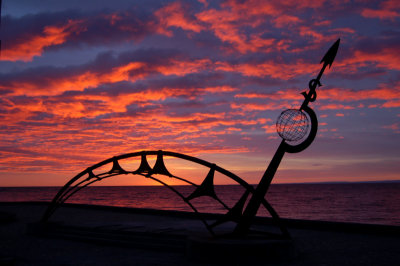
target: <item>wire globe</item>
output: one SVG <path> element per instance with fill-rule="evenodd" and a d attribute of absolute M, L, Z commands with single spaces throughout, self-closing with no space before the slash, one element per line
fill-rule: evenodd
<path fill-rule="evenodd" d="M 309 125 L 309 121 L 307 116 L 301 110 L 293 109 L 287 109 L 281 113 L 277 120 L 276 125 L 277 132 L 280 136 L 282 138 L 287 141 L 297 141 L 303 138 L 307 134 Z"/>

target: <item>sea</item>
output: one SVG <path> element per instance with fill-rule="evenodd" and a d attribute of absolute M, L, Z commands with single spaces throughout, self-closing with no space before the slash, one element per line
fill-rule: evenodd
<path fill-rule="evenodd" d="M 284 184 L 272 184 L 266 196 L 267 200 L 282 218 L 346 222 L 372 224 L 393 225 L 400 226 L 400 183 L 362 183 Z M 159 186 L 92 186 L 81 190 L 68 199 L 67 203 L 74 203 L 126 207 L 160 209 L 165 210 L 194 211 L 183 201 L 180 196 L 167 187 Z M 0 202 L 40 201 L 50 202 L 61 187 L 0 187 Z M 215 185 L 216 196 L 229 207 L 233 206 L 244 192 L 241 186 L 234 185 Z M 210 213 L 226 213 L 226 208 L 216 200 L 207 196 L 203 196 L 190 201 L 198 211 Z M 191 194 L 195 190 L 190 186 L 176 186 L 172 187 L 185 197 Z M 269 216 L 267 211 L 261 208 L 258 214 L 260 216 Z"/>

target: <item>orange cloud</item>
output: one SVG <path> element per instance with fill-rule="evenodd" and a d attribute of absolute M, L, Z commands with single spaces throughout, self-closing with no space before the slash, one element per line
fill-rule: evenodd
<path fill-rule="evenodd" d="M 398 16 L 399 18 L 400 14 L 396 9 L 399 9 L 399 5 L 398 1 L 394 0 L 389 0 L 381 3 L 380 6 L 381 9 L 375 9 L 365 8 L 361 11 L 361 15 L 368 18 L 378 18 L 382 20 L 388 19 L 394 21 Z"/>
<path fill-rule="evenodd" d="M 323 6 L 325 0 L 319 1 L 307 0 L 303 1 L 289 0 L 275 1 L 253 0 L 245 1 L 231 0 L 227 0 L 222 6 L 229 8 L 234 12 L 241 13 L 245 16 L 251 17 L 252 16 L 263 16 L 267 15 L 274 16 L 279 16 L 286 13 L 296 7 L 297 10 L 308 8 L 317 8 Z"/>
<path fill-rule="evenodd" d="M 231 103 L 231 108 L 234 109 L 239 109 L 243 110 L 247 112 L 257 111 L 274 110 L 278 110 L 285 109 L 289 106 L 291 105 L 286 102 L 281 102 L 277 103 L 275 102 L 271 102 L 269 103 L 265 103 L 261 104 L 255 103 Z"/>
<path fill-rule="evenodd" d="M 272 125 L 266 125 L 262 127 L 265 131 L 265 133 L 270 134 L 275 134 L 277 133 L 276 126 L 275 124 L 270 124 Z"/>
<path fill-rule="evenodd" d="M 114 26 L 115 24 L 123 19 L 120 15 L 116 13 L 114 13 L 110 14 L 104 15 L 105 18 L 109 20 L 110 24 Z"/>
<path fill-rule="evenodd" d="M 230 10 L 222 10 L 210 9 L 196 14 L 197 19 L 203 23 L 209 25 L 209 27 L 219 39 L 223 42 L 229 43 L 233 45 L 233 48 L 242 53 L 261 51 L 266 52 L 270 51 L 275 42 L 274 38 L 263 39 L 260 34 L 252 34 L 248 35 L 244 32 L 240 30 L 240 27 L 244 25 L 249 25 L 254 27 L 260 24 L 261 20 L 257 19 L 250 20 L 247 16 L 244 16 L 243 12 L 233 12 Z"/>
<path fill-rule="evenodd" d="M 15 80 L 6 85 L 0 85 L 0 88 L 13 91 L 13 95 L 39 96 L 44 95 L 52 96 L 61 94 L 66 91 L 82 91 L 87 88 L 93 88 L 106 83 L 112 83 L 124 81 L 134 82 L 145 77 L 151 73 L 158 72 L 164 75 L 172 75 L 183 76 L 190 73 L 194 73 L 208 68 L 211 63 L 210 59 L 198 59 L 200 60 L 184 61 L 172 60 L 169 65 L 161 66 L 154 65 L 154 66 L 141 62 L 131 62 L 127 64 L 115 67 L 106 72 L 94 72 L 89 70 L 82 73 L 55 78 L 49 77 L 42 77 L 41 81 L 39 84 L 32 81 L 25 81 Z"/>
<path fill-rule="evenodd" d="M 182 28 L 183 30 L 187 30 L 192 31 L 197 33 L 204 29 L 202 25 L 199 24 L 196 20 L 191 18 L 188 14 L 186 14 L 182 4 L 178 2 L 173 3 L 169 4 L 155 12 L 155 15 L 159 22 L 158 22 L 156 31 L 161 34 L 166 35 L 170 37 L 172 36 L 172 32 L 167 28 L 173 27 Z"/>
<path fill-rule="evenodd" d="M 385 85 L 382 85 L 374 89 L 356 90 L 341 88 L 327 88 L 321 87 L 317 92 L 319 102 L 320 100 L 329 101 L 329 103 L 318 103 L 318 105 L 320 110 L 341 110 L 346 109 L 346 110 L 358 108 L 365 108 L 364 104 L 353 104 L 347 105 L 336 103 L 334 102 L 354 102 L 368 100 L 384 101 L 384 103 L 379 104 L 369 105 L 369 108 L 375 108 L 379 107 L 388 108 L 393 108 L 400 107 L 400 85 L 389 86 Z M 252 92 L 235 94 L 234 98 L 257 99 L 267 99 L 275 101 L 291 101 L 292 105 L 296 101 L 303 100 L 303 96 L 300 95 L 301 90 L 295 89 L 285 89 L 287 90 L 282 90 L 272 93 L 256 93 Z M 282 107 L 281 105 L 274 103 L 268 107 L 267 104 L 250 104 L 239 105 L 235 104 L 231 107 L 238 108 L 240 107 L 257 110 L 271 110 Z M 286 105 L 282 105 L 283 108 Z"/>
<path fill-rule="evenodd" d="M 386 102 L 383 104 L 382 103 L 382 107 L 387 108 L 396 108 L 400 107 L 400 100 L 396 100 L 392 101 L 393 100 Z"/>
<path fill-rule="evenodd" d="M 316 42 L 321 42 L 325 40 L 326 40 L 325 36 L 315 30 L 310 27 L 306 26 L 302 26 L 298 28 L 300 36 L 306 37 L 311 36 L 315 41 Z"/>
<path fill-rule="evenodd" d="M 392 70 L 400 70 L 400 64 L 398 63 L 400 60 L 400 54 L 397 47 L 387 47 L 373 53 L 360 51 L 355 51 L 354 55 L 336 64 L 339 71 L 346 72 L 357 73 L 359 67 L 364 67 L 368 65 L 368 63 L 375 63 L 377 68 L 378 67 L 384 68 Z"/>
<path fill-rule="evenodd" d="M 216 86 L 218 87 L 195 88 L 165 88 L 158 90 L 153 90 L 149 89 L 135 92 L 124 93 L 119 95 L 97 94 L 85 94 L 67 97 L 60 96 L 60 97 L 55 96 L 49 99 L 44 100 L 39 98 L 32 99 L 22 105 L 18 105 L 7 99 L 8 104 L 3 108 L 9 112 L 9 115 L 1 119 L 2 122 L 8 124 L 28 120 L 35 112 L 41 112 L 53 115 L 60 118 L 93 118 L 101 115 L 126 112 L 129 105 L 135 104 L 141 107 L 157 105 L 162 101 L 168 98 L 179 97 L 185 97 L 191 99 L 195 99 L 202 95 L 211 94 L 220 94 L 234 91 L 238 89 L 228 86 Z"/>
<path fill-rule="evenodd" d="M 389 87 L 386 85 L 382 85 L 379 87 L 374 89 L 356 90 L 341 88 L 326 88 L 322 87 L 317 91 L 318 95 L 318 99 L 344 101 L 356 101 L 372 99 L 379 100 L 385 100 L 400 99 L 400 84 Z M 248 98 L 271 99 L 276 100 L 280 99 L 295 100 L 300 98 L 295 95 L 301 92 L 301 90 L 293 89 L 287 89 L 268 94 L 264 93 L 244 93 L 235 95 L 236 98 Z"/>
<path fill-rule="evenodd" d="M 290 15 L 281 15 L 274 20 L 276 27 L 281 28 L 296 24 L 300 23 L 302 20 L 298 17 Z"/>
<path fill-rule="evenodd" d="M 300 95 L 301 91 L 302 90 L 296 89 L 289 89 L 285 90 L 280 90 L 273 93 L 252 93 L 254 92 L 237 94 L 233 97 L 237 98 L 258 99 L 283 100 L 281 99 L 290 100 L 298 100 L 302 99 L 303 96 Z"/>
<path fill-rule="evenodd" d="M 394 132 L 398 134 L 400 133 L 400 128 L 399 123 L 395 123 L 390 125 L 384 126 L 383 127 L 383 128 L 392 130 Z"/>
<path fill-rule="evenodd" d="M 49 116 L 41 120 L 39 124 L 32 120 L 25 118 L 21 120 L 27 124 L 23 128 L 18 126 L 19 121 L 10 121 L 7 126 L 15 129 L 13 134 L 2 134 L 2 143 L 11 143 L 14 138 L 18 139 L 18 145 L 25 147 L 23 151 L 14 146 L 2 151 L 3 157 L 6 151 L 10 156 L 0 159 L 0 171 L 12 170 L 9 166 L 18 167 L 19 171 L 42 172 L 65 172 L 74 171 L 116 154 L 126 153 L 143 149 L 157 149 L 178 150 L 182 152 L 191 154 L 208 153 L 229 153 L 248 152 L 249 148 L 238 146 L 233 147 L 225 144 L 218 136 L 224 136 L 228 134 L 236 134 L 241 131 L 241 124 L 251 124 L 255 125 L 267 121 L 246 118 L 241 120 L 232 120 L 232 114 L 199 112 L 186 115 L 175 116 L 167 115 L 162 108 L 139 114 L 134 117 L 122 116 L 105 118 L 97 121 L 95 126 L 82 126 L 82 121 L 72 117 L 53 117 Z M 61 112 L 76 108 L 71 105 L 67 106 L 60 103 Z M 48 107 L 42 101 L 39 108 L 34 109 L 34 103 L 31 109 L 38 111 L 44 110 Z M 201 143 L 198 138 L 208 138 L 207 144 Z M 20 110 L 25 113 L 29 111 L 25 109 Z"/>
<path fill-rule="evenodd" d="M 99 95 L 83 95 L 75 96 L 74 99 L 79 102 L 86 101 L 92 101 L 96 103 L 94 108 L 91 110 L 77 108 L 78 112 L 75 117 L 94 117 L 102 114 L 126 112 L 128 105 L 136 104 L 142 107 L 155 104 L 153 102 L 162 101 L 168 98 L 184 96 L 186 97 L 195 99 L 199 95 L 203 95 L 207 93 L 217 94 L 218 93 L 230 92 L 237 89 L 227 86 L 223 86 L 221 87 L 193 88 L 185 88 L 181 89 L 173 88 L 166 88 L 159 90 L 146 90 L 130 93 L 125 93 L 117 96 Z M 63 114 L 69 114 L 67 112 Z"/>
<path fill-rule="evenodd" d="M 357 91 L 348 89 L 337 88 L 327 89 L 321 89 L 321 92 L 317 94 L 319 99 L 339 101 L 351 101 L 374 100 L 385 100 L 386 102 L 380 106 L 389 108 L 392 107 L 399 107 L 400 97 L 400 84 L 395 86 L 387 87 L 386 85 L 382 85 L 376 89 L 362 90 Z"/>
<path fill-rule="evenodd" d="M 9 61 L 16 61 L 21 60 L 26 62 L 32 60 L 34 56 L 40 56 L 45 48 L 48 47 L 61 44 L 67 41 L 68 37 L 73 34 L 78 34 L 83 31 L 86 31 L 82 20 L 69 20 L 65 25 L 59 26 L 48 26 L 44 27 L 41 35 L 35 36 L 29 36 L 24 40 L 16 44 L 12 45 L 12 47 L 4 47 L 1 58 L 2 61 L 8 60 Z"/>
<path fill-rule="evenodd" d="M 331 103 L 332 104 L 321 104 L 319 108 L 321 110 L 346 110 L 355 109 L 355 107 L 347 105 Z"/>
<path fill-rule="evenodd" d="M 155 67 L 155 70 L 164 75 L 172 75 L 183 76 L 192 73 L 198 72 L 204 70 L 210 69 L 212 66 L 211 60 L 207 59 L 200 59 L 196 60 L 190 61 L 185 61 L 173 60 L 167 64 L 160 66 Z"/>
<path fill-rule="evenodd" d="M 273 62 L 273 60 L 262 63 L 247 63 L 235 64 L 235 65 L 224 62 L 216 62 L 216 70 L 221 70 L 231 72 L 238 72 L 246 76 L 250 76 L 263 77 L 269 76 L 273 78 L 278 78 L 283 80 L 287 80 L 296 76 L 301 75 L 313 73 L 317 71 L 320 67 L 319 65 L 306 63 L 304 60 L 298 60 L 294 62 L 288 64 L 279 62 Z"/>
<path fill-rule="evenodd" d="M 112 68 L 108 73 L 100 73 L 89 71 L 89 70 L 80 74 L 56 78 L 48 77 L 42 77 L 41 82 L 38 84 L 32 81 L 23 81 L 15 80 L 11 82 L 11 84 L 0 86 L 0 88 L 7 89 L 12 89 L 14 95 L 40 96 L 43 95 L 52 96 L 61 94 L 66 91 L 82 91 L 86 88 L 92 88 L 104 83 L 109 83 L 123 81 L 134 81 L 145 76 L 145 74 L 139 74 L 131 75 L 130 72 L 144 67 L 145 64 L 138 62 L 132 62 L 125 65 Z"/>
<path fill-rule="evenodd" d="M 388 87 L 383 87 L 375 89 L 367 90 L 362 90 L 356 91 L 340 89 L 341 90 L 335 89 L 328 89 L 323 97 L 329 98 L 331 97 L 335 97 L 335 99 L 339 99 L 344 101 L 353 100 L 376 99 L 385 100 L 396 99 L 400 99 L 400 87 L 386 88 Z"/>

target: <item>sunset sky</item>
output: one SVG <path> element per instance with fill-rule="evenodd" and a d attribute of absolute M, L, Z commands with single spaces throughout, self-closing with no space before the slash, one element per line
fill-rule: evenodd
<path fill-rule="evenodd" d="M 286 108 L 299 108 L 310 79 L 315 78 L 321 68 L 320 61 L 331 45 L 341 37 L 339 50 L 331 69 L 326 70 L 321 80 L 323 86 L 317 89 L 318 99 L 310 105 L 318 115 L 319 129 L 316 139 L 307 150 L 297 154 L 286 154 L 274 179 L 274 183 L 400 180 L 400 5 L 397 0 L 381 1 L 298 1 L 290 0 L 268 1 L 255 0 L 245 1 L 164 1 L 159 0 L 137 1 L 126 0 L 98 1 L 79 0 L 61 1 L 3 0 L 1 23 L 0 100 L 0 186 L 41 186 L 62 185 L 71 177 L 90 166 L 112 156 L 142 150 L 167 150 L 188 154 L 217 164 L 237 174 L 250 183 L 257 183 L 281 141 L 275 128 L 276 118 Z M 133 178 L 115 181 L 114 185 L 133 185 L 138 183 Z"/>

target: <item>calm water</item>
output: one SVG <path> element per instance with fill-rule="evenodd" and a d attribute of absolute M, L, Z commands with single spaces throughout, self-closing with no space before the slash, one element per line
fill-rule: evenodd
<path fill-rule="evenodd" d="M 313 220 L 340 221 L 375 224 L 400 225 L 400 183 L 353 183 L 351 184 L 287 184 L 272 185 L 267 195 L 267 199 L 281 217 Z M 149 187 L 89 187 L 77 193 L 66 202 L 102 205 L 176 210 L 191 211 L 181 198 L 167 188 L 153 186 Z M 0 188 L 0 201 L 50 201 L 59 189 L 58 187 L 26 187 L 22 188 Z M 231 208 L 244 191 L 238 186 L 216 186 L 216 192 L 219 198 Z M 200 211 L 216 213 L 225 213 L 225 209 L 216 201 L 207 197 L 203 197 L 191 201 L 196 208 Z M 194 188 L 187 186 L 176 187 L 184 196 L 190 195 Z M 268 216 L 268 212 L 261 210 L 258 215 Z"/>

